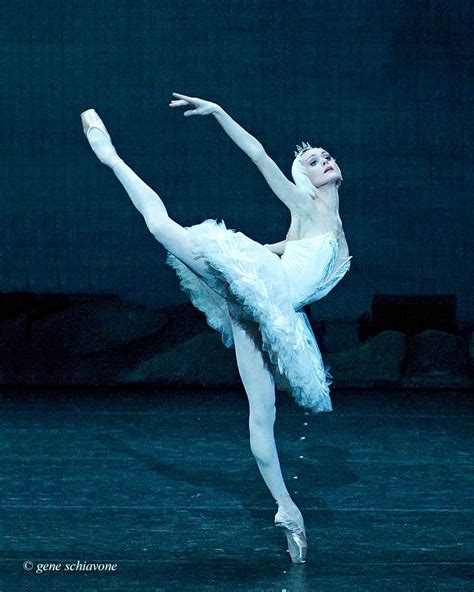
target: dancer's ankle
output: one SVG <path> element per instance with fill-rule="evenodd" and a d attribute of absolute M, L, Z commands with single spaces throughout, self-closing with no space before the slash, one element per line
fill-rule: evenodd
<path fill-rule="evenodd" d="M 102 163 L 112 168 L 122 161 L 118 154 L 109 137 L 108 138 L 100 128 L 93 128 L 87 133 L 87 138 L 93 151 Z"/>
<path fill-rule="evenodd" d="M 287 495 L 277 499 L 275 503 L 280 507 L 281 506 L 282 506 L 286 508 L 291 507 L 295 507 L 296 505 L 294 501 L 289 494 Z"/>
<path fill-rule="evenodd" d="M 278 499 L 276 502 L 279 508 L 283 508 L 286 511 L 291 515 L 295 515 L 300 516 L 300 511 L 298 507 L 290 495 L 288 495 Z"/>
<path fill-rule="evenodd" d="M 110 162 L 106 164 L 113 170 L 117 165 L 122 165 L 120 164 L 124 163 L 123 159 L 116 154 L 112 157 Z"/>

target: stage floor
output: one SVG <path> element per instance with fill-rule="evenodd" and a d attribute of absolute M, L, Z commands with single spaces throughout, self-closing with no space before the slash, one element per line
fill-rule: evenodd
<path fill-rule="evenodd" d="M 1 394 L 1 526 L 0 591 L 161 591 L 192 592 L 236 591 L 240 592 L 443 591 L 471 592 L 474 588 L 474 527 L 473 394 L 468 392 L 411 392 L 337 391 L 332 394 L 334 411 L 313 416 L 295 404 L 288 393 L 277 393 L 276 439 L 285 480 L 305 519 L 308 541 L 307 564 L 293 565 L 286 550 L 286 537 L 272 524 L 277 508 L 263 480 L 248 445 L 248 404 L 243 391 L 101 388 L 89 389 L 4 389 Z M 40 574 L 38 564 L 48 564 Z"/>

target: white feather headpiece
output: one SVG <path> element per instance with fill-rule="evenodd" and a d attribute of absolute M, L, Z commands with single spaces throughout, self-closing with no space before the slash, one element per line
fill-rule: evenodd
<path fill-rule="evenodd" d="M 308 150 L 314 148 L 307 142 L 302 142 L 302 145 L 297 145 L 297 151 L 294 152 L 295 158 L 293 162 L 291 171 L 293 179 L 296 185 L 311 197 L 315 197 L 316 191 L 308 176 L 304 165 L 300 157 Z"/>

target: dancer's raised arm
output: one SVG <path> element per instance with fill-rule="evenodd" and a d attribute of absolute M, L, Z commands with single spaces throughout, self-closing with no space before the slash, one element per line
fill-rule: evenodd
<path fill-rule="evenodd" d="M 276 164 L 268 155 L 260 142 L 245 130 L 222 109 L 218 104 L 194 97 L 173 93 L 177 99 L 171 101 L 169 106 L 174 107 L 191 105 L 195 108 L 184 112 L 184 116 L 197 115 L 213 115 L 232 140 L 244 151 L 260 170 L 270 187 L 277 196 L 292 212 L 299 213 L 312 206 L 312 199 L 285 176 Z"/>

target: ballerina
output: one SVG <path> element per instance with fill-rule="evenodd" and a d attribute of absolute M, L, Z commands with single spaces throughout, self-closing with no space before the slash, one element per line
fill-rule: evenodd
<path fill-rule="evenodd" d="M 183 227 L 169 217 L 163 201 L 119 156 L 101 119 L 93 108 L 81 113 L 83 130 L 91 147 L 101 162 L 112 169 L 145 221 L 147 228 L 167 251 L 167 263 L 177 272 L 182 287 L 196 307 L 204 313 L 210 326 L 220 332 L 224 345 L 235 348 L 237 364 L 249 404 L 250 447 L 262 476 L 278 507 L 274 520 L 275 525 L 284 530 L 292 563 L 306 563 L 307 539 L 302 513 L 289 494 L 283 478 L 274 436 L 275 408 L 275 386 L 289 390 L 298 404 L 314 413 L 332 411 L 329 386 L 332 382 L 329 367 L 324 365 L 315 337 L 303 308 L 329 293 L 350 268 L 351 259 L 340 219 L 338 190 L 342 179 L 340 167 L 327 151 L 306 142 L 297 147 L 292 167 L 293 184 L 268 155 L 259 141 L 247 132 L 216 103 L 174 92 L 169 107 L 192 106 L 183 115 L 213 115 L 231 139 L 245 152 L 258 168 L 275 194 L 290 209 L 291 221 L 286 238 L 278 243 L 262 245 L 243 234 L 226 228 L 225 223 L 210 219 L 190 227 Z"/>

